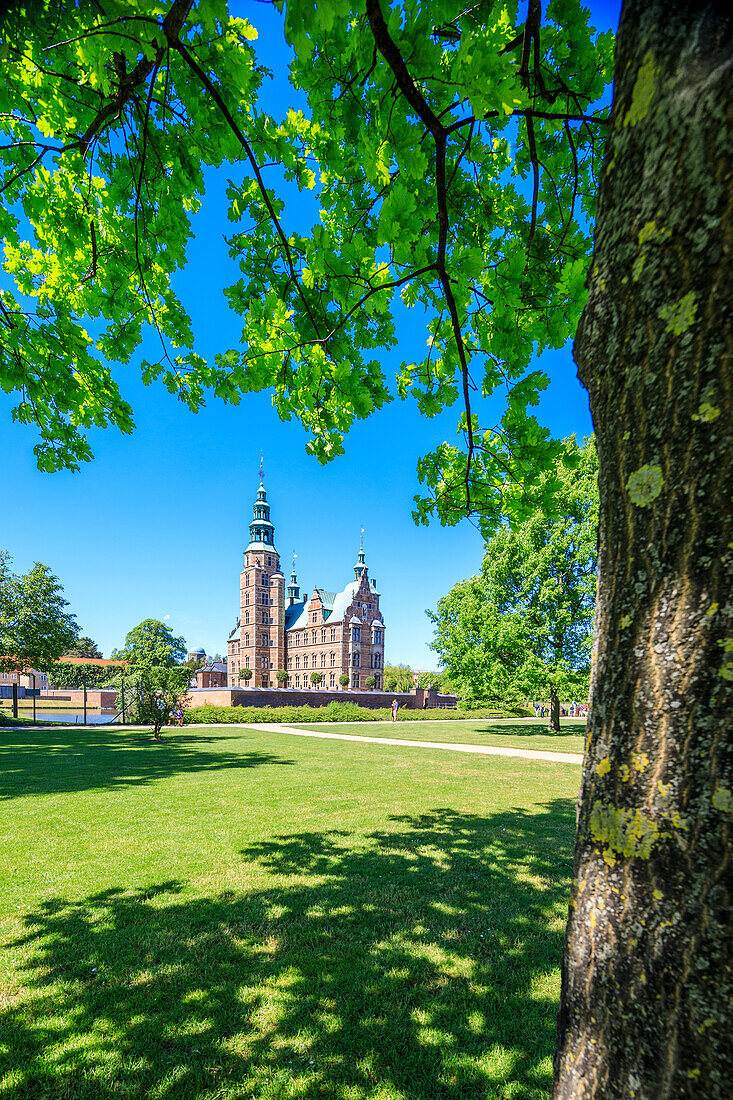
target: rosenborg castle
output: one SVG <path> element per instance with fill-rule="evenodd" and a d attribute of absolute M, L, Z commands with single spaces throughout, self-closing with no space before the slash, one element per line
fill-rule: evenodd
<path fill-rule="evenodd" d="M 244 566 L 240 576 L 240 611 L 236 624 L 228 639 L 227 679 L 229 687 L 242 687 L 241 670 L 250 668 L 252 675 L 249 685 L 255 687 L 278 687 L 277 671 L 288 671 L 288 686 L 296 688 L 312 687 L 311 673 L 319 673 L 324 687 L 339 688 L 339 678 L 347 675 L 351 689 L 365 689 L 367 678 L 374 677 L 374 689 L 382 689 L 385 626 L 380 613 L 376 581 L 370 582 L 362 545 L 359 551 L 353 580 L 339 593 L 318 587 L 301 598 L 294 566 L 287 589 L 274 542 L 274 527 L 261 474 L 250 530 L 250 541 L 244 553 Z"/>

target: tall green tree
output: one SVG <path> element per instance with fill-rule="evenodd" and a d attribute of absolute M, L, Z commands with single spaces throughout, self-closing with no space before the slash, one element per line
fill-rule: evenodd
<path fill-rule="evenodd" d="M 126 636 L 124 647 L 112 651 L 112 659 L 124 659 L 132 666 L 154 666 L 169 667 L 182 662 L 187 652 L 185 639 L 181 636 L 174 636 L 171 628 L 159 620 L 147 619 L 131 629 Z"/>
<path fill-rule="evenodd" d="M 95 642 L 89 636 L 80 636 L 64 655 L 68 657 L 87 658 L 102 658 L 103 654 Z"/>
<path fill-rule="evenodd" d="M 121 690 L 125 692 L 126 720 L 131 723 L 151 725 L 154 741 L 160 741 L 162 728 L 170 724 L 177 709 L 183 707 L 191 685 L 192 669 L 187 665 L 165 665 L 140 658 L 136 664 L 126 669 L 124 681 L 120 676 L 117 682 Z M 118 697 L 118 708 L 121 709 L 122 701 Z"/>
<path fill-rule="evenodd" d="M 505 526 L 487 541 L 481 573 L 457 584 L 429 615 L 437 630 L 433 646 L 464 700 L 471 702 L 514 702 L 533 696 L 550 696 L 550 728 L 559 729 L 559 696 L 588 698 L 593 614 L 596 591 L 596 555 L 598 504 L 598 463 L 592 438 L 579 449 L 573 439 L 566 441 L 570 467 L 559 463 L 558 472 L 544 475 L 560 482 L 554 490 L 557 509 L 551 516 L 539 508 L 523 522 Z"/>
<path fill-rule="evenodd" d="M 6 551 L 0 551 L 0 669 L 18 671 L 28 667 L 46 670 L 74 643 L 78 633 L 77 623 L 68 610 L 68 602 L 64 597 L 62 584 L 46 565 L 37 562 L 25 575 L 15 575 L 11 568 L 11 559 Z"/>
<path fill-rule="evenodd" d="M 383 680 L 385 687 L 388 691 L 409 692 L 413 685 L 413 676 L 411 668 L 405 664 L 392 665 L 386 664 L 383 670 Z"/>

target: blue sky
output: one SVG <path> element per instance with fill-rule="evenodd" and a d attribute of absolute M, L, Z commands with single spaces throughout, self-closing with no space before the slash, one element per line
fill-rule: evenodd
<path fill-rule="evenodd" d="M 295 550 L 301 589 L 340 589 L 352 578 L 362 525 L 368 566 L 380 589 L 387 632 L 387 658 L 421 667 L 436 667 L 428 645 L 433 633 L 425 613 L 458 580 L 480 569 L 483 540 L 468 520 L 453 528 L 415 527 L 410 514 L 417 483 L 416 459 L 445 439 L 455 440 L 456 407 L 431 420 L 421 419 L 412 403 L 396 401 L 351 430 L 343 457 L 323 467 L 305 454 L 305 435 L 297 422 L 281 423 L 266 392 L 248 397 L 236 408 L 213 402 L 194 417 L 160 387 L 143 387 L 135 362 L 115 371 L 135 413 L 136 429 L 129 437 L 110 429 L 93 434 L 94 461 L 77 473 L 40 474 L 34 465 L 32 431 L 9 423 L 10 400 L 0 397 L 0 467 L 5 472 L 2 545 L 12 554 L 16 570 L 24 571 L 40 559 L 58 575 L 83 633 L 93 636 L 106 655 L 122 642 L 127 631 L 144 618 L 162 618 L 191 645 L 203 645 L 209 653 L 226 651 L 226 638 L 237 614 L 239 575 L 258 478 L 260 450 L 264 452 L 265 480 L 284 572 Z M 204 207 L 197 217 L 189 264 L 177 286 L 194 319 L 200 353 L 207 357 L 236 344 L 239 320 L 228 311 L 220 289 L 233 279 L 223 235 L 229 231 L 221 179 L 213 175 Z M 540 360 L 553 381 L 541 401 L 538 417 L 557 437 L 591 431 L 587 397 L 579 384 L 569 346 Z M 263 60 L 278 74 L 268 94 L 270 110 L 277 114 L 293 104 L 283 75 L 288 59 L 280 40 L 277 15 L 266 5 L 244 2 L 235 6 L 259 28 Z M 618 3 L 591 3 L 597 28 L 616 26 Z M 418 323 L 405 317 L 399 335 L 405 346 L 426 336 Z M 400 348 L 384 357 L 386 369 L 400 361 Z"/>

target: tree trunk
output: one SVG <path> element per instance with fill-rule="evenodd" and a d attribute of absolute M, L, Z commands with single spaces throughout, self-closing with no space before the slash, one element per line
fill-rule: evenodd
<path fill-rule="evenodd" d="M 733 1059 L 732 894 L 733 750 L 730 734 L 733 709 L 733 469 L 733 380 L 731 376 L 733 262 L 733 20 L 730 5 L 634 0 L 624 5 L 617 47 L 613 117 L 601 177 L 589 295 L 574 347 L 580 376 L 589 391 L 600 461 L 599 576 L 593 677 L 556 1050 L 554 1100 L 730 1099 Z"/>
<path fill-rule="evenodd" d="M 550 690 L 550 700 L 548 726 L 548 732 L 560 732 L 560 700 L 556 689 L 553 684 Z"/>

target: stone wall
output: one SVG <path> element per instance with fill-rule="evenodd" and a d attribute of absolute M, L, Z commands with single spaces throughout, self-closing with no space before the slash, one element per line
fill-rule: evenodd
<path fill-rule="evenodd" d="M 87 689 L 87 704 L 88 708 L 112 709 L 116 706 L 118 691 L 114 689 Z M 37 698 L 47 701 L 55 700 L 59 702 L 66 701 L 83 708 L 84 696 L 83 689 L 47 689 Z"/>
<path fill-rule="evenodd" d="M 409 693 L 393 693 L 373 691 L 340 691 L 328 689 L 295 689 L 222 688 L 218 689 L 192 689 L 185 702 L 189 707 L 206 705 L 223 706 L 246 706 L 265 707 L 304 706 L 323 707 L 332 702 L 348 702 L 372 709 L 389 708 L 396 698 L 401 709 L 429 709 L 439 707 L 456 707 L 456 696 L 439 695 L 435 690 L 417 688 Z"/>

